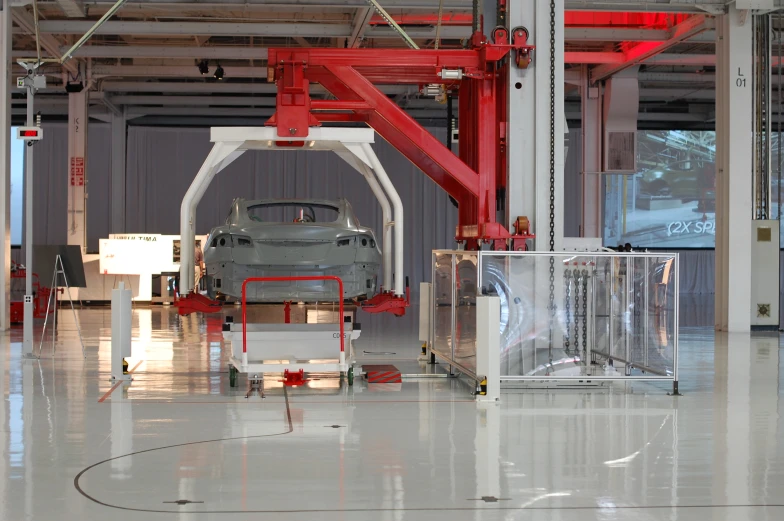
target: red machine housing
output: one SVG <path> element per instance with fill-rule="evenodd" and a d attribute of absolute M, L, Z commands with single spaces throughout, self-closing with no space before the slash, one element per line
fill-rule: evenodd
<path fill-rule="evenodd" d="M 459 223 L 456 230 L 456 241 L 465 243 L 466 249 L 476 249 L 483 243 L 490 243 L 495 250 L 517 247 L 532 235 L 514 237 L 501 223 L 496 222 L 496 200 L 506 187 L 507 167 L 506 161 L 507 81 L 510 63 L 518 67 L 528 67 L 534 47 L 527 45 L 527 30 L 518 27 L 510 32 L 504 28 L 494 30 L 492 43 L 478 31 L 472 36 L 470 49 L 460 50 L 356 49 L 308 48 L 271 48 L 268 55 L 268 81 L 277 83 L 276 113 L 267 122 L 267 126 L 276 126 L 279 137 L 307 137 L 310 127 L 326 122 L 365 122 L 411 161 L 458 202 Z M 460 143 L 459 158 L 375 86 L 382 84 L 443 85 L 458 95 Z M 309 86 L 311 82 L 319 83 L 337 99 L 333 100 L 311 100 Z"/>
<path fill-rule="evenodd" d="M 45 318 L 46 314 L 46 304 L 50 297 L 51 293 L 51 289 L 40 285 L 38 274 L 33 273 L 33 293 L 34 297 L 33 302 L 33 318 Z M 23 323 L 24 317 L 24 301 L 10 300 L 10 322 L 13 324 Z M 11 271 L 11 279 L 22 281 L 26 280 L 26 270 L 15 265 L 13 271 Z"/>

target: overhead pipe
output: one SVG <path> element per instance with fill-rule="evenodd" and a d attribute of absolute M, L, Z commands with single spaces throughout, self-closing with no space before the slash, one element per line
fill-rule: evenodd
<path fill-rule="evenodd" d="M 410 48 L 418 50 L 419 47 L 410 37 L 395 21 L 384 9 L 378 2 L 377 0 L 367 0 L 367 1 L 390 26 L 393 30 L 399 34 Z"/>
<path fill-rule="evenodd" d="M 66 51 L 60 59 L 60 63 L 63 63 L 71 58 L 74 52 L 80 48 L 95 32 L 125 4 L 127 0 L 117 0 L 117 2 L 94 24 L 92 28 L 87 31 L 68 51 Z"/>

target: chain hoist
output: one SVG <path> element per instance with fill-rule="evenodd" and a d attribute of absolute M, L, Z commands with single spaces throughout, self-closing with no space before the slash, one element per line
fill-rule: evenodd
<path fill-rule="evenodd" d="M 588 279 L 588 269 L 582 269 L 582 298 L 583 320 L 582 325 L 583 347 L 585 363 L 590 363 L 590 361 L 586 360 L 587 348 L 587 331 L 588 307 L 587 301 Z"/>
<path fill-rule="evenodd" d="M 575 288 L 574 295 L 574 337 L 575 353 L 579 355 L 580 347 L 579 324 L 579 316 L 580 290 L 581 286 L 580 279 L 580 272 L 577 268 L 573 270 L 574 278 L 574 284 Z"/>
<path fill-rule="evenodd" d="M 550 184 L 549 219 L 549 252 L 555 252 L 555 224 L 554 220 L 555 200 L 555 69 L 555 25 L 556 19 L 555 0 L 550 0 L 550 105 L 550 165 L 549 180 Z M 556 310 L 554 299 L 555 285 L 555 257 L 551 255 L 549 263 L 549 301 L 550 317 L 549 321 L 550 331 L 550 361 L 552 361 L 552 351 L 554 331 L 554 322 Z"/>
<path fill-rule="evenodd" d="M 570 340 L 571 310 L 570 300 L 571 294 L 571 270 L 567 269 L 564 272 L 564 300 L 566 332 L 565 340 L 564 344 L 567 355 L 569 354 Z"/>

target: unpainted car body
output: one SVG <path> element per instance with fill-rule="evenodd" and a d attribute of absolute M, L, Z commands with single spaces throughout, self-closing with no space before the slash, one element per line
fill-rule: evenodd
<path fill-rule="evenodd" d="M 700 211 L 715 211 L 715 164 L 711 161 L 697 159 L 695 160 L 684 160 L 658 166 L 643 172 L 639 179 L 641 194 L 661 197 L 666 196 L 678 199 L 684 202 L 698 201 Z"/>
<path fill-rule="evenodd" d="M 349 203 L 344 198 L 337 201 L 315 199 L 249 200 L 238 198 L 233 202 L 231 211 L 224 225 L 214 228 L 209 235 L 204 252 L 207 275 L 208 294 L 213 298 L 223 295 L 240 298 L 243 281 L 251 277 L 320 276 L 331 275 L 341 277 L 344 287 L 343 299 L 369 298 L 377 293 L 377 280 L 382 256 L 373 231 L 360 225 Z M 312 301 L 338 301 L 337 284 L 333 281 L 275 281 L 249 283 L 246 292 L 248 302 Z"/>

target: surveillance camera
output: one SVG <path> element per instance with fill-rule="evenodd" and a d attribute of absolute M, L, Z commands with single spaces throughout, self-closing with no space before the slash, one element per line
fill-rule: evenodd
<path fill-rule="evenodd" d="M 34 71 L 32 69 L 28 69 L 27 71 L 28 75 L 33 75 Z"/>

